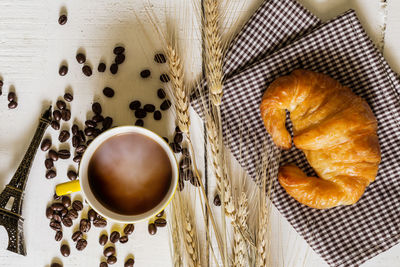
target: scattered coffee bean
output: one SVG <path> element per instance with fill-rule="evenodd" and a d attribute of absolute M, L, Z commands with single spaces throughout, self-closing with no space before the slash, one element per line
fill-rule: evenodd
<path fill-rule="evenodd" d="M 136 118 L 141 119 L 146 117 L 147 113 L 144 109 L 138 108 L 140 109 L 135 110 L 135 114 L 134 112 Z"/>
<path fill-rule="evenodd" d="M 52 208 L 51 207 L 47 207 L 46 210 L 46 216 L 48 219 L 52 219 L 53 217 L 54 212 Z"/>
<path fill-rule="evenodd" d="M 108 129 L 112 126 L 113 120 L 111 117 L 105 117 L 103 123 L 102 121 L 103 129 L 102 127 L 103 131 Z"/>
<path fill-rule="evenodd" d="M 96 114 L 97 115 L 93 116 L 92 120 L 97 123 L 101 122 L 105 119 L 104 118 L 102 115 Z"/>
<path fill-rule="evenodd" d="M 120 237 L 120 233 L 116 231 L 113 231 L 110 235 L 110 242 L 114 243 L 118 242 L 118 241 Z"/>
<path fill-rule="evenodd" d="M 129 106 L 130 109 L 133 110 L 138 110 L 136 109 L 140 108 L 141 104 L 141 102 L 137 100 L 133 101 L 132 101 Z"/>
<path fill-rule="evenodd" d="M 98 68 L 98 72 L 105 72 L 106 68 L 106 67 L 105 63 L 101 62 L 102 63 L 99 63 L 97 70 Z"/>
<path fill-rule="evenodd" d="M 66 196 L 63 196 L 61 200 L 63 205 L 67 208 L 71 206 L 71 201 L 70 197 Z"/>
<path fill-rule="evenodd" d="M 72 102 L 73 100 L 73 95 L 69 93 L 65 93 L 64 95 L 64 99 L 68 102 Z"/>
<path fill-rule="evenodd" d="M 61 131 L 58 138 L 61 143 L 65 142 L 69 139 L 70 135 L 70 133 L 66 130 L 62 130 L 64 131 Z"/>
<path fill-rule="evenodd" d="M 77 241 L 76 248 L 79 251 L 81 251 L 85 249 L 87 245 L 87 241 L 85 239 L 81 239 Z"/>
<path fill-rule="evenodd" d="M 96 128 L 90 127 L 89 128 L 85 128 L 84 132 L 86 136 L 93 136 L 95 129 Z"/>
<path fill-rule="evenodd" d="M 101 114 L 102 112 L 102 108 L 100 103 L 96 102 L 95 101 L 92 105 L 92 111 L 96 114 Z M 107 86 L 106 88 L 108 88 Z"/>
<path fill-rule="evenodd" d="M 80 142 L 80 138 L 76 135 L 75 134 L 72 138 L 72 146 L 75 148 L 79 146 Z"/>
<path fill-rule="evenodd" d="M 166 95 L 165 91 L 161 88 L 157 90 L 157 95 L 160 99 L 164 99 L 166 96 Z"/>
<path fill-rule="evenodd" d="M 72 238 L 73 241 L 76 242 L 79 240 L 83 237 L 83 233 L 81 231 L 77 231 L 73 233 Z"/>
<path fill-rule="evenodd" d="M 54 203 L 50 206 L 53 211 L 59 211 L 63 210 L 64 207 L 62 203 Z"/>
<path fill-rule="evenodd" d="M 8 107 L 10 109 L 15 109 L 18 105 L 18 103 L 14 101 L 10 101 L 12 102 L 9 102 Z"/>
<path fill-rule="evenodd" d="M 160 218 L 163 217 L 164 213 L 164 210 L 161 211 L 161 212 L 156 215 L 156 217 Z"/>
<path fill-rule="evenodd" d="M 81 159 L 82 159 L 82 155 L 79 154 L 77 155 L 73 158 L 74 163 L 75 162 L 76 163 L 80 163 Z"/>
<path fill-rule="evenodd" d="M 57 121 L 60 121 L 61 119 L 61 112 L 58 110 L 54 110 L 53 113 L 53 119 Z"/>
<path fill-rule="evenodd" d="M 55 231 L 59 231 L 61 228 L 61 224 L 59 222 L 52 220 L 49 225 L 50 227 L 51 228 Z"/>
<path fill-rule="evenodd" d="M 170 100 L 166 99 L 168 100 L 164 100 L 160 106 L 160 109 L 164 111 L 169 109 L 171 107 L 171 103 Z"/>
<path fill-rule="evenodd" d="M 103 246 L 108 242 L 108 236 L 106 234 L 102 234 L 99 238 L 99 243 L 102 247 Z"/>
<path fill-rule="evenodd" d="M 63 232 L 61 231 L 57 231 L 55 235 L 55 241 L 59 242 L 60 241 L 62 240 L 63 236 Z"/>
<path fill-rule="evenodd" d="M 150 235 L 155 235 L 157 231 L 157 229 L 154 223 L 150 223 L 148 226 L 148 231 Z"/>
<path fill-rule="evenodd" d="M 52 267 L 63 267 L 62 264 L 57 263 L 53 263 L 49 266 Z"/>
<path fill-rule="evenodd" d="M 121 54 L 125 52 L 125 48 L 121 46 L 118 46 L 114 48 L 113 51 L 114 54 L 117 55 Z"/>
<path fill-rule="evenodd" d="M 54 167 L 54 165 L 53 160 L 49 158 L 50 159 L 46 159 L 44 163 L 45 163 L 45 165 L 46 169 L 50 169 Z"/>
<path fill-rule="evenodd" d="M 60 249 L 61 255 L 65 257 L 68 257 L 70 254 L 70 249 L 68 245 L 64 244 L 63 244 Z"/>
<path fill-rule="evenodd" d="M 68 211 L 68 209 L 64 207 L 62 211 L 61 212 L 61 216 L 64 217 L 67 215 Z"/>
<path fill-rule="evenodd" d="M 72 128 L 71 126 L 71 131 L 74 136 L 77 135 L 78 135 L 79 127 L 75 124 L 73 124 Z"/>
<path fill-rule="evenodd" d="M 76 153 L 81 154 L 85 152 L 86 148 L 86 146 L 84 145 L 79 145 L 78 147 L 77 145 L 76 151 L 75 149 Z"/>
<path fill-rule="evenodd" d="M 125 55 L 123 54 L 118 54 L 115 59 L 115 63 L 119 65 L 120 64 L 122 64 L 125 60 Z"/>
<path fill-rule="evenodd" d="M 61 198 L 61 196 L 59 196 L 55 193 L 54 192 L 53 199 L 56 200 L 60 200 Z"/>
<path fill-rule="evenodd" d="M 170 146 L 174 153 L 180 153 L 182 149 L 180 145 L 181 144 L 174 143 L 170 143 Z"/>
<path fill-rule="evenodd" d="M 95 218 L 97 218 L 97 212 L 95 210 L 91 209 L 88 211 L 88 218 L 90 221 L 94 221 Z"/>
<path fill-rule="evenodd" d="M 61 110 L 67 109 L 66 108 L 66 104 L 63 100 L 59 100 L 56 102 L 56 106 Z"/>
<path fill-rule="evenodd" d="M 63 110 L 61 111 L 62 117 L 61 116 L 62 120 L 67 121 L 69 121 L 71 118 L 71 111 L 68 109 Z"/>
<path fill-rule="evenodd" d="M 61 217 L 59 214 L 55 213 L 54 214 L 52 220 L 57 222 L 61 223 L 62 218 Z"/>
<path fill-rule="evenodd" d="M 8 95 L 7 99 L 8 97 L 8 101 L 10 101 L 10 102 L 15 100 L 16 96 L 17 95 L 13 92 L 9 92 Z"/>
<path fill-rule="evenodd" d="M 78 218 L 78 214 L 76 210 L 72 209 L 71 209 L 69 210 L 68 211 L 68 212 L 66 216 L 68 217 L 72 220 L 74 220 Z"/>
<path fill-rule="evenodd" d="M 94 140 L 92 139 L 87 141 L 87 145 L 88 145 Z"/>
<path fill-rule="evenodd" d="M 83 143 L 86 141 L 86 137 L 85 136 L 84 131 L 80 130 L 78 131 L 78 135 L 82 144 Z"/>
<path fill-rule="evenodd" d="M 159 218 L 155 220 L 154 223 L 157 227 L 165 227 L 167 223 L 167 221 L 163 218 Z"/>
<path fill-rule="evenodd" d="M 190 158 L 186 157 L 184 157 L 180 160 L 179 165 L 180 169 L 185 170 L 189 169 L 191 165 L 191 161 Z"/>
<path fill-rule="evenodd" d="M 164 142 L 169 143 L 169 141 L 167 137 L 161 137 L 166 141 Z"/>
<path fill-rule="evenodd" d="M 51 140 L 47 138 L 43 140 L 41 144 L 41 149 L 42 151 L 46 151 L 49 150 L 52 144 Z"/>
<path fill-rule="evenodd" d="M 89 231 L 91 227 L 91 224 L 89 220 L 85 219 L 81 219 L 80 224 L 80 229 L 79 227 L 80 231 L 82 231 L 84 233 L 90 232 Z"/>
<path fill-rule="evenodd" d="M 66 15 L 64 14 L 60 16 L 58 20 L 58 22 L 60 25 L 64 25 L 66 24 L 68 19 Z"/>
<path fill-rule="evenodd" d="M 48 179 L 52 179 L 52 178 L 56 177 L 56 171 L 54 170 L 48 170 L 46 174 L 46 178 Z"/>
<path fill-rule="evenodd" d="M 170 81 L 170 78 L 168 74 L 161 74 L 160 77 L 160 81 L 164 83 L 166 83 Z"/>
<path fill-rule="evenodd" d="M 143 108 L 145 111 L 150 113 L 155 111 L 155 106 L 152 104 L 145 104 Z"/>
<path fill-rule="evenodd" d="M 154 57 L 154 61 L 157 63 L 162 63 L 160 64 L 165 63 L 166 63 L 166 58 L 164 54 L 160 53 L 156 54 Z"/>
<path fill-rule="evenodd" d="M 134 230 L 134 225 L 132 224 L 127 224 L 124 229 L 123 231 L 126 236 L 127 234 L 127 236 L 132 234 Z"/>
<path fill-rule="evenodd" d="M 213 202 L 215 206 L 221 206 L 221 202 L 220 198 L 218 194 L 216 194 L 214 198 Z"/>
<path fill-rule="evenodd" d="M 87 127 L 92 127 L 93 128 L 97 127 L 97 123 L 95 121 L 91 120 L 87 120 L 86 119 L 85 124 Z"/>
<path fill-rule="evenodd" d="M 79 64 L 82 64 L 86 62 L 86 58 L 85 54 L 81 53 L 79 53 L 76 55 L 76 59 Z"/>
<path fill-rule="evenodd" d="M 107 262 L 101 262 L 99 266 L 100 267 L 108 267 L 108 266 Z"/>
<path fill-rule="evenodd" d="M 144 121 L 142 119 L 138 119 L 137 121 L 136 119 L 135 126 L 138 126 L 143 127 L 144 125 Z"/>
<path fill-rule="evenodd" d="M 140 73 L 140 76 L 143 78 L 148 78 L 151 74 L 150 70 L 146 69 L 144 71 L 143 69 Z"/>
<path fill-rule="evenodd" d="M 53 120 L 51 123 L 51 127 L 55 130 L 59 130 L 60 129 L 60 125 L 58 121 Z"/>
<path fill-rule="evenodd" d="M 189 150 L 186 148 L 182 148 L 182 155 L 186 157 L 190 157 Z"/>
<path fill-rule="evenodd" d="M 107 263 L 111 265 L 115 264 L 117 262 L 117 258 L 116 257 L 112 255 L 113 256 L 109 256 L 107 259 Z"/>
<path fill-rule="evenodd" d="M 85 64 L 82 68 L 82 71 L 84 75 L 88 77 L 92 75 L 92 70 L 90 66 L 86 65 Z"/>
<path fill-rule="evenodd" d="M 110 67 L 110 71 L 114 76 L 118 71 L 118 65 L 115 63 L 113 63 Z"/>
<path fill-rule="evenodd" d="M 200 186 L 200 184 L 198 180 L 193 173 L 193 171 L 192 170 L 188 170 L 186 175 L 187 175 L 189 179 L 191 184 L 196 187 Z"/>
<path fill-rule="evenodd" d="M 181 191 L 184 189 L 184 182 L 182 178 L 183 177 L 179 177 L 178 182 L 178 190 Z"/>
<path fill-rule="evenodd" d="M 72 219 L 68 217 L 64 217 L 62 220 L 63 225 L 66 227 L 71 227 L 73 224 Z"/>
<path fill-rule="evenodd" d="M 133 267 L 135 262 L 133 258 L 129 258 L 124 264 L 124 267 Z"/>
<path fill-rule="evenodd" d="M 107 97 L 111 98 L 113 97 L 115 93 L 113 89 L 109 87 L 105 87 L 103 90 L 103 94 Z"/>
<path fill-rule="evenodd" d="M 64 159 L 69 159 L 71 155 L 70 151 L 65 149 L 61 150 L 58 151 L 59 158 Z"/>
<path fill-rule="evenodd" d="M 158 120 L 157 121 L 162 119 L 162 113 L 158 110 L 156 110 L 153 114 L 153 115 L 154 120 Z"/>
<path fill-rule="evenodd" d="M 183 140 L 183 134 L 181 133 L 176 133 L 174 137 L 174 142 L 177 143 L 181 143 Z"/>
<path fill-rule="evenodd" d="M 59 75 L 61 76 L 65 76 L 68 72 L 68 67 L 64 65 L 62 65 L 61 67 L 60 65 L 59 71 Z"/>
<path fill-rule="evenodd" d="M 77 211 L 81 211 L 83 209 L 83 205 L 81 201 L 77 200 L 75 200 L 74 202 L 73 200 L 72 207 L 73 209 Z"/>
<path fill-rule="evenodd" d="M 125 244 L 123 243 L 127 243 L 129 239 L 128 236 L 121 236 L 119 240 L 119 242 Z"/>
<path fill-rule="evenodd" d="M 115 248 L 111 246 L 106 248 L 105 248 L 103 252 L 103 255 L 106 257 L 108 257 L 115 254 Z"/>
<path fill-rule="evenodd" d="M 103 219 L 99 218 L 97 218 L 93 221 L 93 225 L 98 228 L 103 228 L 107 226 L 107 221 Z"/>

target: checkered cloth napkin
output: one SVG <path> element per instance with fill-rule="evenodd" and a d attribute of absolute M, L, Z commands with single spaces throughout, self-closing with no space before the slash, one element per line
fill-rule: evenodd
<path fill-rule="evenodd" d="M 376 180 L 367 189 L 360 201 L 355 205 L 338 207 L 326 210 L 316 210 L 303 205 L 290 197 L 278 183 L 272 200 L 278 209 L 318 254 L 332 266 L 358 266 L 370 258 L 386 250 L 400 242 L 400 163 L 400 128 L 400 79 L 390 68 L 380 53 L 371 42 L 353 11 L 348 12 L 322 25 L 313 15 L 292 0 L 273 0 L 264 2 L 233 42 L 225 62 L 227 78 L 224 85 L 224 94 L 221 107 L 223 130 L 226 145 L 252 178 L 257 180 L 257 174 L 264 143 L 272 142 L 265 129 L 259 113 L 259 106 L 263 93 L 273 80 L 298 68 L 308 69 L 328 74 L 350 88 L 369 103 L 378 121 L 378 134 L 381 146 L 382 160 Z M 280 165 L 287 163 L 294 163 L 310 175 L 314 174 L 302 152 L 294 148 L 282 152 Z M 194 98 L 192 105 L 199 114 L 201 110 L 199 101 Z M 288 119 L 287 124 L 290 129 L 291 124 Z M 259 32 L 262 36 L 256 37 Z"/>

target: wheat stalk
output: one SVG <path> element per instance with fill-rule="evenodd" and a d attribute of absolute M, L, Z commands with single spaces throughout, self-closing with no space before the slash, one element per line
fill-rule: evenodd
<path fill-rule="evenodd" d="M 204 29 L 206 69 L 206 74 L 207 84 L 210 91 L 212 103 L 216 106 L 220 106 L 223 92 L 223 87 L 222 83 L 223 79 L 223 50 L 221 38 L 220 33 L 219 23 L 218 0 L 204 0 Z"/>
<path fill-rule="evenodd" d="M 171 216 L 170 228 L 172 248 L 173 249 L 172 253 L 173 265 L 175 267 L 179 267 L 183 265 L 182 262 L 182 250 L 181 246 L 179 229 L 180 229 L 179 213 L 177 205 L 177 201 L 175 201 L 176 197 L 177 198 L 177 194 L 172 202 L 170 210 Z"/>
<path fill-rule="evenodd" d="M 193 267 L 197 266 L 201 266 L 200 261 L 200 252 L 198 240 L 195 223 L 194 222 L 194 218 L 193 213 L 191 208 L 188 204 L 189 200 L 185 200 L 186 204 L 181 210 L 182 218 L 182 227 L 184 243 L 186 249 L 185 250 L 187 256 L 186 258 L 188 266 Z M 183 204 L 181 201 L 181 205 Z"/>
<path fill-rule="evenodd" d="M 243 267 L 247 266 L 246 263 L 247 248 L 246 241 L 238 230 L 238 229 L 234 228 L 233 239 L 233 266 L 239 267 Z M 239 197 L 238 201 L 237 218 L 239 225 L 243 228 L 247 228 L 248 210 L 248 202 L 246 194 L 242 192 Z"/>

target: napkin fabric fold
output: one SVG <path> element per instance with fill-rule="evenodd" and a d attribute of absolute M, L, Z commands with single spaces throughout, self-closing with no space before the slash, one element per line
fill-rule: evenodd
<path fill-rule="evenodd" d="M 241 165 L 253 179 L 257 180 L 258 169 L 261 164 L 261 154 L 265 152 L 264 144 L 272 142 L 265 130 L 259 112 L 259 106 L 262 95 L 268 86 L 273 80 L 298 68 L 308 69 L 327 74 L 349 87 L 368 102 L 378 120 L 378 134 L 381 146 L 382 160 L 376 181 L 369 186 L 360 201 L 355 205 L 338 207 L 326 210 L 316 210 L 303 205 L 290 197 L 278 183 L 273 198 L 273 203 L 316 252 L 332 266 L 357 266 L 374 256 L 400 242 L 400 189 L 400 163 L 400 128 L 400 81 L 398 75 L 394 73 L 364 31 L 354 11 L 350 11 L 326 23 L 322 24 L 310 13 L 293 0 L 272 1 L 265 1 L 234 40 L 227 54 L 225 65 L 226 80 L 224 84 L 224 94 L 221 107 L 222 124 L 225 144 L 231 151 Z M 302 152 L 295 148 L 282 152 L 280 165 L 293 162 L 309 174 L 313 172 Z M 196 97 L 191 104 L 201 114 L 200 102 Z M 291 124 L 288 119 L 287 124 L 290 129 Z M 256 42 L 264 47 L 259 47 Z"/>

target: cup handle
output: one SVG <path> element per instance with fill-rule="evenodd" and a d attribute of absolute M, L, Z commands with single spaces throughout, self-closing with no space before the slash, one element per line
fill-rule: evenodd
<path fill-rule="evenodd" d="M 79 180 L 75 180 L 69 182 L 58 184 L 55 189 L 57 195 L 60 196 L 66 195 L 71 193 L 80 191 L 81 189 L 80 183 Z"/>

